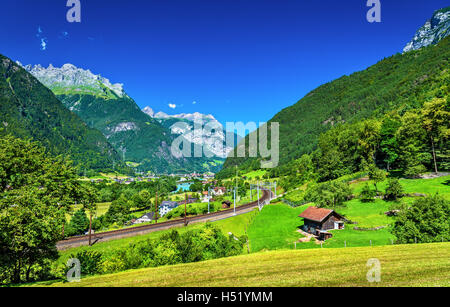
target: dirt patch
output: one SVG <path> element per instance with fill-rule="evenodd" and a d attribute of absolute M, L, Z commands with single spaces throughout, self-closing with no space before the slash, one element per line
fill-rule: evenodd
<path fill-rule="evenodd" d="M 349 182 L 349 184 L 356 184 L 356 183 L 369 181 L 369 177 L 362 177 L 364 178 L 360 178 Z"/>

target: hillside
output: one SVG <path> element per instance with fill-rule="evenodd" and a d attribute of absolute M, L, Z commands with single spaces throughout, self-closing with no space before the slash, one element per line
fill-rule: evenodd
<path fill-rule="evenodd" d="M 284 164 L 307 153 L 311 153 L 316 148 L 319 135 L 339 123 L 348 122 L 356 122 L 366 118 L 379 117 L 391 110 L 399 110 L 403 112 L 410 109 L 421 107 L 423 103 L 431 100 L 435 97 L 448 97 L 449 72 L 450 38 L 446 37 L 437 46 L 431 46 L 403 54 L 398 54 L 385 59 L 363 71 L 357 72 L 349 76 L 344 76 L 332 82 L 323 85 L 308 94 L 296 104 L 281 111 L 273 117 L 270 122 L 280 122 L 280 163 Z M 242 169 L 250 169 L 259 167 L 257 159 L 241 158 L 228 158 L 224 165 L 224 170 L 239 164 Z"/>
<path fill-rule="evenodd" d="M 9 59 L 0 54 L 0 135 L 9 134 L 23 138 L 31 138 L 39 142 L 53 154 L 69 154 L 76 164 L 80 165 L 84 168 L 97 170 L 112 169 L 113 163 L 120 166 L 120 157 L 106 139 L 98 130 L 90 128 L 76 115 L 65 108 L 63 104 L 56 98 L 54 94 L 29 73 Z"/>
<path fill-rule="evenodd" d="M 395 246 L 307 250 L 264 252 L 203 262 L 129 271 L 116 274 L 83 278 L 81 282 L 58 284 L 53 286 L 99 287 L 103 286 L 126 287 L 134 286 L 171 287 L 231 287 L 235 286 L 246 287 L 270 287 L 288 286 L 292 287 L 349 286 L 379 286 L 383 287 L 400 286 L 450 286 L 450 243 L 436 243 L 432 244 L 393 245 Z M 381 283 L 369 283 L 366 277 L 370 268 L 366 266 L 370 258 L 377 258 L 381 264 Z"/>
<path fill-rule="evenodd" d="M 171 129 L 166 125 L 160 124 L 162 120 L 154 118 L 140 109 L 134 100 L 126 94 L 122 84 L 113 84 L 107 79 L 99 75 L 95 75 L 91 71 L 78 68 L 71 64 L 66 64 L 59 68 L 51 66 L 44 68 L 39 65 L 34 66 L 28 65 L 23 67 L 54 92 L 67 108 L 75 113 L 89 126 L 100 130 L 103 134 L 119 153 L 126 162 L 132 162 L 138 171 L 152 171 L 158 173 L 174 173 L 218 171 L 224 159 L 192 158 L 176 158 L 171 153 L 171 146 L 173 139 L 178 136 L 172 133 Z"/>

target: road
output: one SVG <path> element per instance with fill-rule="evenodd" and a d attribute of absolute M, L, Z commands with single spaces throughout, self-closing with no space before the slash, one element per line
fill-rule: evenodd
<path fill-rule="evenodd" d="M 185 222 L 184 218 L 165 222 L 154 224 L 122 229 L 94 234 L 92 236 L 92 243 L 104 242 L 117 239 L 136 236 L 158 231 L 184 226 Z M 226 219 L 235 216 L 233 208 L 209 214 L 195 216 L 187 218 L 187 224 L 201 223 L 211 221 L 211 222 Z M 89 244 L 89 236 L 85 236 L 81 236 L 69 238 L 58 242 L 57 247 L 58 251 Z M 256 201 L 237 207 L 236 208 L 236 215 L 239 215 L 247 213 L 258 207 L 258 201 Z M 273 193 L 264 189 L 261 199 L 260 197 L 260 203 L 269 202 Z"/>

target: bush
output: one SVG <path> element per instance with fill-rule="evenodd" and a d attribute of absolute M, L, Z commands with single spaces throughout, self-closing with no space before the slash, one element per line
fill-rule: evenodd
<path fill-rule="evenodd" d="M 102 265 L 102 273 L 107 273 L 105 274 L 119 272 L 125 270 L 125 265 L 123 261 L 123 260 L 118 257 L 113 256 L 113 257 L 110 258 L 104 261 Z"/>
<path fill-rule="evenodd" d="M 421 164 L 419 165 L 411 166 L 406 169 L 405 172 L 405 176 L 408 178 L 413 178 L 411 179 L 419 178 L 419 177 L 421 174 L 426 172 L 426 167 Z"/>
<path fill-rule="evenodd" d="M 243 247 L 247 240 L 246 236 L 236 238 L 233 236 L 225 236 L 220 229 L 208 224 L 202 228 L 197 230 L 192 230 L 181 235 L 175 230 L 165 234 L 156 240 L 148 240 L 132 244 L 125 248 L 120 249 L 114 252 L 112 256 L 105 260 L 102 264 L 101 272 L 106 273 L 118 272 L 124 270 L 148 267 L 153 267 L 183 263 L 187 263 L 238 255 L 242 253 Z"/>
<path fill-rule="evenodd" d="M 394 179 L 389 179 L 388 187 L 386 189 L 384 198 L 389 201 L 396 200 L 402 197 L 404 193 L 403 188 L 398 179 L 396 178 L 392 178 Z"/>
<path fill-rule="evenodd" d="M 80 261 L 81 269 L 81 274 L 85 276 L 97 274 L 101 272 L 103 262 L 103 258 L 101 253 L 94 251 L 83 251 L 73 255 L 73 254 L 69 257 L 72 258 L 77 259 Z M 67 271 L 69 270 L 68 268 Z"/>
<path fill-rule="evenodd" d="M 370 188 L 369 184 L 366 183 L 363 188 L 359 196 L 359 197 L 362 202 L 373 202 L 376 195 L 376 191 L 370 189 Z"/>
<path fill-rule="evenodd" d="M 393 227 L 392 233 L 396 236 L 399 243 L 416 243 L 427 243 L 445 241 L 450 241 L 450 202 L 438 195 L 417 199 L 412 206 L 407 210 L 401 210 Z"/>

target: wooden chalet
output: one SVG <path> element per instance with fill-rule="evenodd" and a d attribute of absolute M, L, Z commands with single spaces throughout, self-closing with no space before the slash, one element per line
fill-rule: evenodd
<path fill-rule="evenodd" d="M 302 228 L 304 231 L 312 234 L 318 237 L 319 240 L 325 240 L 331 238 L 332 234 L 328 232 L 328 230 L 337 229 L 344 229 L 344 217 L 337 213 L 333 210 L 321 208 L 314 207 L 310 207 L 298 216 L 304 219 L 304 225 Z"/>

